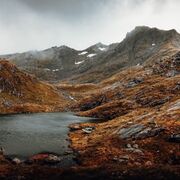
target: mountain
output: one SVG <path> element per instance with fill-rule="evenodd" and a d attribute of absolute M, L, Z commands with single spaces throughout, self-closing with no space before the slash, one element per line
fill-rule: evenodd
<path fill-rule="evenodd" d="M 88 61 L 92 61 L 95 57 L 101 54 L 108 49 L 108 46 L 101 44 L 103 43 L 99 43 L 97 44 L 92 46 L 82 51 L 78 51 L 70 48 L 66 46 L 57 47 L 53 47 L 42 51 L 31 51 L 23 53 L 21 53 L 6 55 L 0 57 L 5 58 L 16 64 L 18 67 L 28 72 L 29 73 L 34 74 L 42 80 L 52 81 L 56 81 L 71 77 L 75 74 L 80 74 L 84 69 L 80 68 L 82 64 L 86 64 Z M 85 68 L 89 67 L 88 64 Z"/>
<path fill-rule="evenodd" d="M 99 43 L 81 51 L 77 51 L 65 46 L 52 48 L 34 53 L 30 52 L 19 54 L 4 56 L 19 66 L 20 68 L 35 74 L 39 78 L 57 83 L 49 84 L 41 81 L 19 69 L 8 61 L 0 60 L 0 113 L 53 111 L 68 110 L 75 112 L 77 115 L 96 118 L 87 123 L 77 123 L 69 126 L 70 131 L 68 135 L 71 143 L 70 145 L 76 155 L 78 166 L 72 167 L 73 175 L 77 175 L 78 178 L 84 174 L 91 178 L 102 179 L 107 176 L 111 179 L 179 179 L 180 175 L 180 156 L 179 152 L 180 132 L 180 61 L 180 35 L 174 30 L 165 31 L 154 28 L 150 28 L 145 26 L 141 26 L 128 33 L 121 43 L 112 44 L 108 46 Z M 19 170 L 13 164 L 14 172 L 11 167 L 9 171 L 13 178 L 15 174 L 19 177 L 19 172 L 24 177 L 32 177 L 32 174 L 40 174 L 45 176 L 57 178 L 62 169 L 52 169 L 48 167 L 42 166 L 34 162 L 28 169 L 24 170 L 24 165 L 18 166 Z M 68 171 L 65 171 L 65 178 L 69 175 Z M 107 175 L 103 173 L 107 171 Z"/>
<path fill-rule="evenodd" d="M 98 82 L 109 77 L 125 68 L 135 65 L 150 65 L 150 62 L 155 61 L 159 58 L 170 56 L 175 53 L 180 46 L 180 35 L 174 30 L 165 31 L 155 28 L 151 28 L 144 26 L 139 26 L 127 34 L 123 41 L 119 43 L 112 44 L 108 46 L 101 43 L 98 43 L 84 50 L 80 51 L 75 50 L 68 47 L 67 46 L 55 47 L 42 51 L 35 51 L 9 55 L 3 56 L 14 63 L 20 68 L 30 73 L 34 74 L 42 80 L 53 81 L 57 82 L 59 81 L 64 82 L 68 81 L 72 83 L 85 83 Z"/>
<path fill-rule="evenodd" d="M 38 81 L 35 77 L 28 74 L 20 70 L 14 65 L 3 59 L 3 61 L 1 58 L 0 63 L 0 114 L 15 113 L 39 112 L 43 112 L 60 111 L 65 110 L 65 106 L 67 105 L 70 100 L 70 99 L 66 97 L 54 87 L 52 85 L 42 82 Z"/>
<path fill-rule="evenodd" d="M 134 65 L 147 65 L 151 62 L 157 61 L 159 59 L 171 56 L 177 52 L 180 45 L 180 36 L 175 30 L 165 31 L 155 28 L 143 27 L 136 27 L 132 32 L 128 33 L 123 41 L 107 51 L 102 54 L 98 57 L 93 60 L 93 64 L 91 67 L 88 63 L 86 64 L 82 64 L 81 68 L 89 67 L 80 75 L 76 75 L 70 80 L 81 82 L 98 82 L 111 76 L 124 69 Z"/>

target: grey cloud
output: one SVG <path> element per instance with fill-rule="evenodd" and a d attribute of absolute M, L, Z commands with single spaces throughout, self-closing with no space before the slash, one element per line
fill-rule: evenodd
<path fill-rule="evenodd" d="M 180 17 L 180 13 L 179 9 L 180 5 L 180 0 L 0 0 L 0 40 L 1 44 L 0 49 L 0 54 L 4 53 L 19 52 L 36 49 L 40 50 L 46 48 L 53 46 L 59 46 L 64 44 L 78 49 L 82 49 L 100 41 L 107 44 L 121 41 L 128 31 L 132 30 L 136 26 L 141 25 L 145 25 L 153 27 L 157 27 L 163 29 L 175 29 L 180 30 L 180 22 L 176 21 Z"/>

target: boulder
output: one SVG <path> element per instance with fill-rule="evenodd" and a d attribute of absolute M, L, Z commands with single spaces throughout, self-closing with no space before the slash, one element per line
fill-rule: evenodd
<path fill-rule="evenodd" d="M 119 130 L 118 135 L 119 133 L 120 138 L 125 139 L 133 137 L 135 135 L 140 132 L 145 128 L 144 125 L 138 124 L 134 124 L 136 125 L 132 125 L 129 127 L 123 128 Z"/>
<path fill-rule="evenodd" d="M 71 124 L 69 127 L 70 131 L 74 131 L 81 130 L 82 129 L 80 125 L 81 124 Z"/>

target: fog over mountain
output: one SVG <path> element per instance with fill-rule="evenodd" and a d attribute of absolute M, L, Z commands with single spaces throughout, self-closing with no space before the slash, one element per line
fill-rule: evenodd
<path fill-rule="evenodd" d="M 152 27 L 157 27 L 163 29 L 175 29 L 180 32 L 180 22 L 177 20 L 180 15 L 179 6 L 180 8 L 180 1 L 176 0 L 100 0 L 96 1 L 90 0 L 32 0 L 14 0 L 10 1 L 4 0 L 0 0 L 0 39 L 1 45 L 0 50 L 0 54 L 19 52 L 36 49 L 39 50 L 54 46 L 67 45 L 73 48 L 80 49 L 84 49 L 93 44 L 100 42 L 107 44 L 119 41 L 120 42 L 128 31 L 132 30 L 136 25 L 146 25 Z"/>

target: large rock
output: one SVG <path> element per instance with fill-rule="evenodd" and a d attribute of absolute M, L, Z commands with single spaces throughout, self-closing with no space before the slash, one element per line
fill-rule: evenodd
<path fill-rule="evenodd" d="M 131 137 L 135 135 L 139 132 L 143 130 L 145 128 L 144 125 L 138 124 L 134 124 L 136 125 L 133 125 L 129 127 L 120 129 L 120 131 L 118 133 L 122 139 L 126 139 Z"/>
<path fill-rule="evenodd" d="M 120 138 L 125 139 L 131 138 L 136 139 L 142 139 L 150 137 L 153 137 L 160 134 L 161 132 L 165 130 L 164 128 L 160 127 L 145 127 L 144 125 L 140 124 L 134 124 L 136 125 L 131 125 L 131 126 L 120 129 L 120 131 L 118 133 L 120 137 Z"/>

